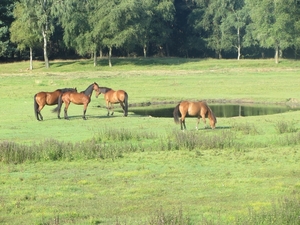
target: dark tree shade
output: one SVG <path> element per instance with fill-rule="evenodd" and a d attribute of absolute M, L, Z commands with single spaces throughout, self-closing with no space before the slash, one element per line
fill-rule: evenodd
<path fill-rule="evenodd" d="M 9 28 L 14 19 L 13 16 L 13 12 L 14 0 L 1 0 L 0 3 L 0 56 L 3 60 L 4 56 L 6 58 L 10 58 L 13 53 L 15 49 L 14 45 L 10 42 Z"/>

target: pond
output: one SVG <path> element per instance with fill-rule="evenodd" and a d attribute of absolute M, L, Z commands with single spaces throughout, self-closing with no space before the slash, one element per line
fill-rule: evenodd
<path fill-rule="evenodd" d="M 249 116 L 268 115 L 282 113 L 290 111 L 296 111 L 300 109 L 300 108 L 292 108 L 286 105 L 275 105 L 253 104 L 208 104 L 214 113 L 216 117 L 226 117 Z M 169 105 L 163 104 L 157 104 L 155 105 L 146 106 L 140 107 L 129 107 L 129 112 L 132 112 L 138 115 L 144 116 L 161 117 L 173 117 L 173 111 L 176 105 L 176 104 Z"/>

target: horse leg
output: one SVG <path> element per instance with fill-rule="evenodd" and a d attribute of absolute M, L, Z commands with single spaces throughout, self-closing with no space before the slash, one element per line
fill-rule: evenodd
<path fill-rule="evenodd" d="M 200 116 L 198 116 L 196 124 L 196 130 L 198 130 L 198 126 L 200 121 Z"/>
<path fill-rule="evenodd" d="M 38 114 L 40 118 L 40 121 L 43 121 L 43 117 L 41 113 L 40 112 L 39 110 L 38 113 Z"/>
<path fill-rule="evenodd" d="M 115 114 L 114 113 L 114 108 L 112 103 L 110 103 L 111 111 L 112 111 L 111 115 Z"/>
<path fill-rule="evenodd" d="M 57 109 L 57 115 L 58 119 L 61 119 L 60 115 L 61 111 L 61 108 L 63 103 L 62 98 L 62 94 L 61 94 L 58 99 L 58 105 L 56 109 Z"/>
<path fill-rule="evenodd" d="M 120 104 L 123 110 L 123 115 L 126 116 L 125 106 L 123 102 L 121 101 L 120 100 Z"/>
<path fill-rule="evenodd" d="M 42 121 L 43 119 L 43 115 L 42 117 L 41 110 L 45 107 L 43 106 L 39 106 L 38 110 L 37 111 L 37 116 L 39 121 Z"/>
<path fill-rule="evenodd" d="M 206 128 L 206 122 L 205 113 L 201 113 L 202 120 L 204 124 L 204 128 Z"/>
<path fill-rule="evenodd" d="M 68 116 L 67 112 L 70 102 L 65 102 L 64 114 L 64 118 L 67 119 L 69 119 Z"/>
<path fill-rule="evenodd" d="M 180 121 L 181 126 L 181 130 L 186 130 L 185 119 L 185 114 L 182 114 Z"/>
<path fill-rule="evenodd" d="M 107 116 L 109 116 L 110 112 L 109 103 L 107 100 L 106 104 L 107 110 Z"/>
<path fill-rule="evenodd" d="M 83 114 L 82 118 L 85 120 L 86 120 L 86 116 L 84 115 L 86 115 L 87 105 L 86 103 L 84 106 Z"/>

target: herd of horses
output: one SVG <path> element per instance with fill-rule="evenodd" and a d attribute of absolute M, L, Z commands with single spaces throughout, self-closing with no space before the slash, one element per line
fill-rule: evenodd
<path fill-rule="evenodd" d="M 57 116 L 60 120 L 60 114 L 62 105 L 65 104 L 64 111 L 64 118 L 68 120 L 68 108 L 71 103 L 78 105 L 83 105 L 83 113 L 82 117 L 85 121 L 87 108 L 90 102 L 93 91 L 95 91 L 97 97 L 102 93 L 106 102 L 106 106 L 108 111 L 109 116 L 111 109 L 112 111 L 111 115 L 113 115 L 113 104 L 120 103 L 121 107 L 122 107 L 124 112 L 124 116 L 128 116 L 128 95 L 125 91 L 121 90 L 115 91 L 113 89 L 105 87 L 101 87 L 95 82 L 90 85 L 84 91 L 78 92 L 76 88 L 70 88 L 58 89 L 52 92 L 40 92 L 34 95 L 34 110 L 36 118 L 39 122 L 43 120 L 43 116 L 41 115 L 41 111 L 45 105 L 57 105 L 57 107 L 51 111 L 57 112 Z"/>
<path fill-rule="evenodd" d="M 65 105 L 64 110 L 64 118 L 69 120 L 67 111 L 70 104 L 71 103 L 78 105 L 83 105 L 83 113 L 82 118 L 86 121 L 86 113 L 88 105 L 91 101 L 91 97 L 94 90 L 96 98 L 101 94 L 103 94 L 106 104 L 107 112 L 107 116 L 114 115 L 113 104 L 119 103 L 123 110 L 123 115 L 126 116 L 128 115 L 128 95 L 126 91 L 122 90 L 118 90 L 116 91 L 110 88 L 106 87 L 101 87 L 95 82 L 87 87 L 85 91 L 78 92 L 76 88 L 68 88 L 58 89 L 52 92 L 40 92 L 34 95 L 34 112 L 37 120 L 42 122 L 43 118 L 41 111 L 45 105 L 58 105 L 52 111 L 57 113 L 57 117 L 60 119 L 60 114 L 63 103 Z M 174 108 L 173 115 L 175 123 L 180 123 L 181 130 L 186 130 L 185 120 L 186 116 L 197 116 L 196 129 L 198 129 L 199 122 L 201 118 L 206 126 L 206 117 L 209 119 L 211 128 L 214 129 L 216 125 L 217 120 L 213 112 L 210 108 L 205 101 L 182 101 Z"/>

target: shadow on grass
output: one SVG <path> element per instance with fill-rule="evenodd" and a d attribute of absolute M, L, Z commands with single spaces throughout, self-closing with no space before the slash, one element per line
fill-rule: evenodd
<path fill-rule="evenodd" d="M 69 66 L 76 64 L 78 64 L 79 61 L 75 60 L 74 61 L 68 60 L 64 61 L 52 61 L 51 63 L 51 67 L 60 68 L 58 67 Z M 85 63 L 88 64 L 90 63 Z"/>
<path fill-rule="evenodd" d="M 59 119 L 56 117 L 44 119 L 45 120 L 39 122 L 48 121 L 59 120 L 63 121 L 74 120 L 83 120 L 82 115 L 68 115 L 68 119 L 65 119 L 63 115 L 62 114 L 60 119 Z M 101 119 L 110 118 L 106 115 L 86 115 L 86 119 L 88 120 L 89 119 Z M 112 117 L 117 117 L 115 116 L 109 116 Z"/>
<path fill-rule="evenodd" d="M 127 57 L 129 58 L 112 58 L 111 61 L 113 66 L 119 66 L 132 65 L 136 66 L 167 65 L 179 65 L 191 62 L 197 62 L 205 60 L 206 59 L 194 59 L 180 58 L 164 57 L 160 58 L 152 57 L 145 58 L 141 57 L 133 58 Z M 85 59 L 81 60 L 76 60 L 56 61 L 52 61 L 51 64 L 53 67 L 57 68 L 65 66 L 78 65 L 84 66 L 85 65 L 93 65 L 93 60 L 89 59 L 83 60 Z M 108 66 L 108 58 L 102 58 L 97 60 L 97 66 Z"/>
<path fill-rule="evenodd" d="M 216 127 L 215 128 L 215 129 L 210 128 L 212 127 L 201 127 L 199 128 L 198 126 L 198 129 L 192 128 L 194 129 L 190 128 L 191 129 L 187 128 L 186 130 L 183 131 L 193 131 L 197 132 L 198 131 L 202 131 L 209 130 L 213 132 L 215 130 L 224 130 L 233 128 L 230 126 L 218 126 Z M 180 129 L 180 126 L 179 127 Z"/>

